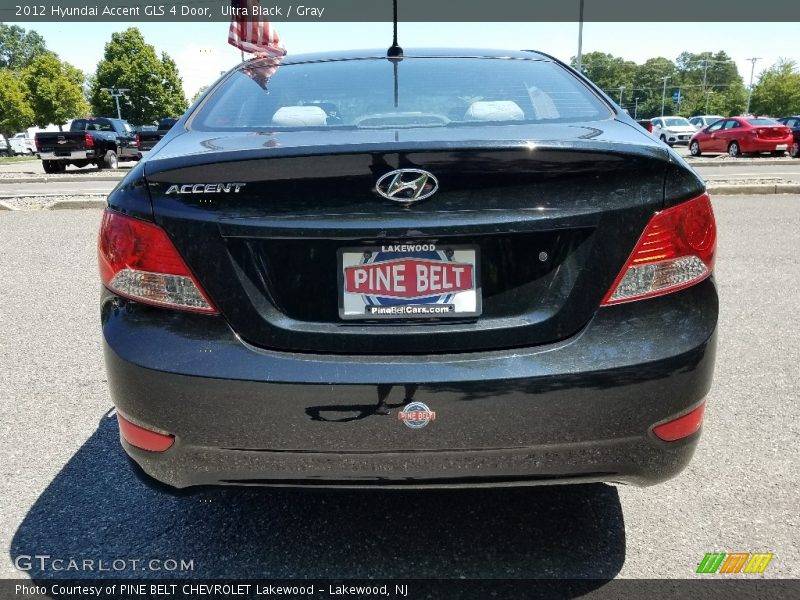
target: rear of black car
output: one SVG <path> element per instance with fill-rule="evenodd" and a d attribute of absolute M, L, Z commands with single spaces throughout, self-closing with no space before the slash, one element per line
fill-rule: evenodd
<path fill-rule="evenodd" d="M 366 487 L 497 485 L 579 481 L 655 483 L 676 475 L 689 460 L 697 441 L 714 362 L 717 299 L 712 274 L 715 245 L 714 218 L 702 183 L 677 156 L 653 140 L 581 77 L 543 54 L 420 51 L 396 61 L 377 55 L 299 57 L 279 63 L 252 60 L 225 76 L 111 194 L 98 247 L 103 281 L 102 317 L 108 374 L 126 451 L 149 475 L 176 487 L 210 483 Z"/>

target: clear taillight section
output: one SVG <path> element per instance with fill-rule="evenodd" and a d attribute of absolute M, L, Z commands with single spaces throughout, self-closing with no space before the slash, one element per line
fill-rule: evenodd
<path fill-rule="evenodd" d="M 163 229 L 154 224 L 126 216 L 109 209 L 105 213 L 102 221 L 98 243 L 98 258 L 102 282 L 109 290 L 121 296 L 148 304 L 185 310 L 208 313 L 218 312 L 189 269 Z"/>
<path fill-rule="evenodd" d="M 602 303 L 608 305 L 648 298 L 676 291 L 698 283 L 709 276 L 713 270 L 716 247 L 716 225 L 709 197 L 705 194 L 696 198 L 655 214 L 648 224 L 632 253 Z"/>

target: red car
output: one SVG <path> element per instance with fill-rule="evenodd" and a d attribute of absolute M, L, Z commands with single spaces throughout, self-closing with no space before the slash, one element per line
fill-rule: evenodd
<path fill-rule="evenodd" d="M 793 140 L 792 129 L 772 119 L 761 117 L 730 117 L 714 123 L 708 127 L 696 133 L 689 142 L 690 153 L 694 156 L 698 156 L 704 153 L 727 153 L 735 158 L 745 153 L 753 153 L 768 152 L 776 156 L 781 156 L 791 147 Z"/>

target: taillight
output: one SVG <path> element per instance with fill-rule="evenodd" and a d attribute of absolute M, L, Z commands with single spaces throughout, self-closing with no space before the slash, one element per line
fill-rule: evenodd
<path fill-rule="evenodd" d="M 94 147 L 94 140 L 92 136 L 88 133 L 85 133 L 84 139 L 85 143 L 85 148 L 90 149 Z"/>
<path fill-rule="evenodd" d="M 663 441 L 674 441 L 685 438 L 699 430 L 702 424 L 705 407 L 705 402 L 698 407 L 690 412 L 680 417 L 657 426 L 653 428 L 653 433 Z"/>
<path fill-rule="evenodd" d="M 98 258 L 102 282 L 109 290 L 121 296 L 148 304 L 206 313 L 218 313 L 163 229 L 154 224 L 126 216 L 111 210 L 106 210 L 102 221 L 98 243 Z"/>
<path fill-rule="evenodd" d="M 138 149 L 142 148 L 141 147 L 140 137 L 138 133 L 136 133 L 134 137 L 135 144 Z"/>
<path fill-rule="evenodd" d="M 160 433 L 144 428 L 133 423 L 117 412 L 117 418 L 121 435 L 129 444 L 141 449 L 152 452 L 163 452 L 170 448 L 174 443 L 175 439 L 173 435 Z"/>
<path fill-rule="evenodd" d="M 709 196 L 705 193 L 696 198 L 655 214 L 650 221 L 629 258 L 603 301 L 602 305 L 609 305 L 657 296 L 689 287 L 708 277 L 713 270 L 716 247 L 716 225 Z"/>
<path fill-rule="evenodd" d="M 40 150 L 40 141 L 39 139 L 35 137 L 34 140 L 36 151 L 39 152 Z"/>

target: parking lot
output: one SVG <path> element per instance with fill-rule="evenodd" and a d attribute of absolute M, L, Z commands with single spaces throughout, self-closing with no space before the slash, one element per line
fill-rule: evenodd
<path fill-rule="evenodd" d="M 296 492 L 255 489 L 220 490 L 182 498 L 161 495 L 144 487 L 132 476 L 120 449 L 102 362 L 95 249 L 100 210 L 0 211 L 0 450 L 4 454 L 0 512 L 0 544 L 6 559 L 2 577 L 20 577 L 13 563 L 21 554 L 102 559 L 170 559 L 192 561 L 191 572 L 150 572 L 150 576 L 313 578 L 318 577 L 565 578 L 691 578 L 706 551 L 775 553 L 764 577 L 800 577 L 799 521 L 800 349 L 796 318 L 800 293 L 800 195 L 720 196 L 713 200 L 719 227 L 719 251 L 716 274 L 721 300 L 717 368 L 700 446 L 690 467 L 675 480 L 647 489 L 599 485 L 470 491 L 400 492 Z M 54 575 L 35 563 L 27 574 L 34 578 Z M 132 569 L 111 576 L 143 576 Z"/>

